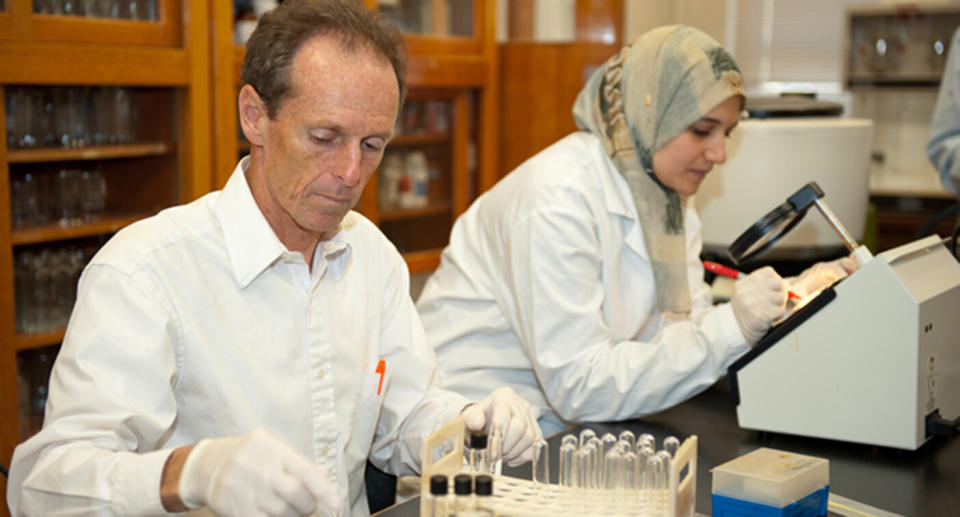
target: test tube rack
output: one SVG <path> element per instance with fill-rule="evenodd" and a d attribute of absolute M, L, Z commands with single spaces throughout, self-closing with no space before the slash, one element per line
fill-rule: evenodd
<path fill-rule="evenodd" d="M 525 517 L 574 514 L 585 515 L 625 515 L 649 517 L 690 517 L 694 515 L 697 469 L 697 435 L 685 439 L 674 456 L 669 471 L 668 488 L 641 494 L 626 490 L 587 489 L 536 482 L 498 474 L 494 476 L 494 492 L 485 505 L 497 515 Z M 420 515 L 430 515 L 429 480 L 434 474 L 442 474 L 450 478 L 464 471 L 464 447 L 465 433 L 463 420 L 459 418 L 442 427 L 423 440 Z"/>

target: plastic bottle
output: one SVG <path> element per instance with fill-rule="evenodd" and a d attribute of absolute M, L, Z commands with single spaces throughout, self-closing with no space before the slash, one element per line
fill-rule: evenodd
<path fill-rule="evenodd" d="M 410 196 L 404 206 L 411 208 L 425 206 L 428 204 L 429 172 L 427 158 L 424 152 L 420 151 L 412 151 L 406 155 L 406 173 L 410 177 L 411 183 Z"/>
<path fill-rule="evenodd" d="M 402 179 L 405 174 L 404 165 L 400 155 L 395 153 L 385 154 L 380 170 L 379 187 L 380 194 L 379 199 L 381 209 L 387 210 L 396 208 L 399 204 L 400 190 L 400 186 Z"/>

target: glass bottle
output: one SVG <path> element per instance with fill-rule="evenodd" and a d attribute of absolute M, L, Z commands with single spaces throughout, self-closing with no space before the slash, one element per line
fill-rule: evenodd
<path fill-rule="evenodd" d="M 457 474 L 454 478 L 454 515 L 459 515 L 472 511 L 474 507 L 473 494 L 473 477 L 467 473 Z"/>
<path fill-rule="evenodd" d="M 446 476 L 441 474 L 431 476 L 429 485 L 430 493 L 429 495 L 430 499 L 429 505 L 430 517 L 444 517 L 450 514 L 448 496 L 448 480 Z"/>

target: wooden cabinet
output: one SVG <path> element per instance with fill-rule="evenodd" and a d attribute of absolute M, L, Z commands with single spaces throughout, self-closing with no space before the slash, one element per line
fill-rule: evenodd
<path fill-rule="evenodd" d="M 68 297 L 65 310 L 38 323 L 24 314 L 36 307 L 24 304 L 37 285 L 71 284 L 48 276 L 75 275 L 100 244 L 121 227 L 171 205 L 190 201 L 211 189 L 210 55 L 207 5 L 203 1 L 155 0 L 128 3 L 131 7 L 142 6 L 141 17 L 131 13 L 92 13 L 50 14 L 33 11 L 42 3 L 29 0 L 4 0 L 0 14 L 0 116 L 6 123 L 0 126 L 0 394 L 0 463 L 8 467 L 14 446 L 37 428 L 36 396 L 43 397 L 51 362 L 62 339 L 72 301 Z M 34 208 L 33 195 L 45 206 Z M 92 200 L 74 204 L 76 196 Z M 47 299 L 45 307 L 51 311 L 54 303 Z"/>
<path fill-rule="evenodd" d="M 408 162 L 417 163 L 420 155 L 426 156 L 429 178 L 423 200 L 389 204 L 383 197 L 394 189 L 385 183 L 384 164 L 368 185 L 356 209 L 377 224 L 402 252 L 412 273 L 429 272 L 437 266 L 454 220 L 478 194 L 493 185 L 497 179 L 497 56 L 493 0 L 365 0 L 369 8 L 378 9 L 402 28 L 418 31 L 404 34 L 410 56 L 406 78 L 409 91 L 408 100 L 398 122 L 398 134 L 388 147 L 385 156 L 394 155 L 405 168 Z M 233 5 L 210 0 L 213 22 L 214 119 L 215 123 L 214 174 L 216 187 L 222 186 L 245 150 L 238 133 L 236 102 L 243 48 L 235 43 Z M 405 171 L 409 182 L 415 182 L 412 173 Z M 445 118 L 445 122 L 431 123 L 438 116 Z"/>

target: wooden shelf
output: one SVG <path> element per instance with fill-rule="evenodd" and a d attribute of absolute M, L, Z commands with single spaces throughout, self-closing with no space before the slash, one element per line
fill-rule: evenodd
<path fill-rule="evenodd" d="M 96 146 L 77 148 L 49 148 L 8 150 L 8 163 L 27 163 L 54 162 L 76 160 L 94 160 L 166 155 L 174 153 L 176 150 L 173 144 L 162 142 L 146 142 L 123 145 L 105 146 Z"/>
<path fill-rule="evenodd" d="M 430 272 L 434 270 L 439 266 L 442 249 L 433 249 L 421 251 L 402 253 L 411 274 Z"/>
<path fill-rule="evenodd" d="M 396 135 L 390 142 L 389 146 L 396 146 L 421 145 L 428 144 L 444 144 L 449 143 L 451 137 L 449 133 L 409 133 Z"/>
<path fill-rule="evenodd" d="M 56 330 L 40 333 L 15 333 L 13 346 L 16 351 L 21 351 L 44 347 L 61 343 L 65 333 L 65 329 L 61 328 Z"/>
<path fill-rule="evenodd" d="M 424 207 L 387 210 L 381 210 L 379 214 L 380 223 L 385 222 L 449 214 L 452 204 L 448 201 L 436 202 Z"/>
<path fill-rule="evenodd" d="M 91 221 L 80 224 L 63 227 L 56 223 L 32 226 L 15 230 L 11 233 L 11 243 L 15 246 L 72 239 L 113 233 L 136 221 L 152 215 L 148 213 L 136 213 L 134 214 L 111 214 L 94 217 Z"/>

